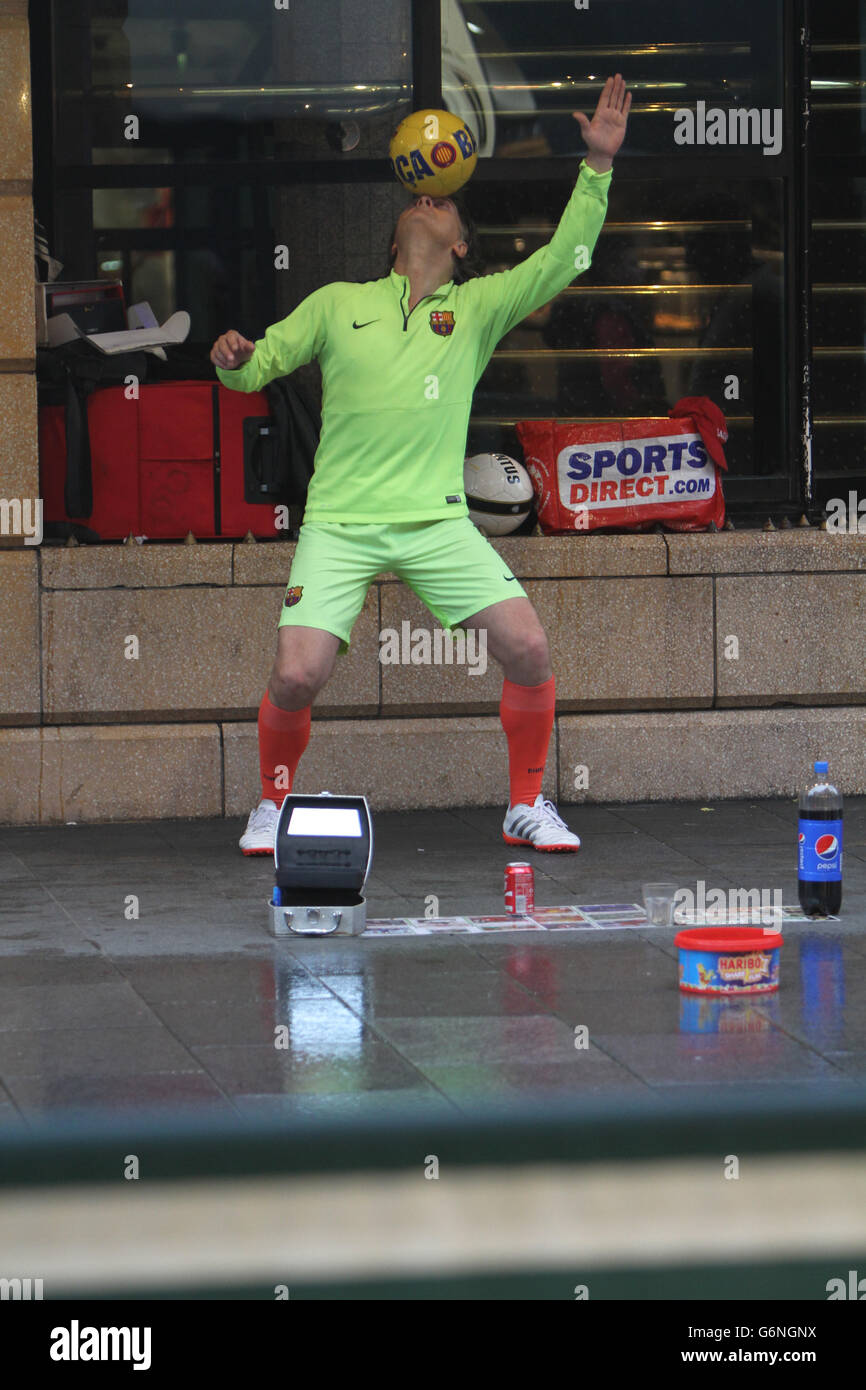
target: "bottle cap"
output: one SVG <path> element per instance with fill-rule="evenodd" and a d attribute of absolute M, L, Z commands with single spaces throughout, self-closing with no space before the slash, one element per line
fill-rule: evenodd
<path fill-rule="evenodd" d="M 814 764 L 814 769 L 816 773 L 821 773 L 826 774 L 828 771 L 828 765 L 827 761 L 816 761 Z"/>

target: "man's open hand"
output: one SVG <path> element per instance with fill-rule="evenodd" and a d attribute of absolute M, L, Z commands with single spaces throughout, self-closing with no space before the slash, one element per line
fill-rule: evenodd
<path fill-rule="evenodd" d="M 224 369 L 235 369 L 245 364 L 252 356 L 255 350 L 255 345 L 247 340 L 235 330 L 230 330 L 217 339 L 210 353 L 210 360 L 217 366 Z"/>
<path fill-rule="evenodd" d="M 607 78 L 591 122 L 584 113 L 575 111 L 571 114 L 579 122 L 583 138 L 588 148 L 587 162 L 601 171 L 608 169 L 613 158 L 622 144 L 625 136 L 628 113 L 631 105 L 631 93 L 627 92 L 625 82 L 620 74 Z"/>

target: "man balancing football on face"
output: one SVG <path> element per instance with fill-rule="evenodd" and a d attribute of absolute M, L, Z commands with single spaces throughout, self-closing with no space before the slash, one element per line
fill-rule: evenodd
<path fill-rule="evenodd" d="M 210 355 L 223 385 L 249 393 L 317 357 L 323 380 L 322 425 L 314 469 L 279 624 L 277 654 L 258 718 L 262 796 L 239 843 L 245 854 L 273 853 L 278 813 L 311 734 L 311 703 L 332 672 L 338 651 L 345 652 L 371 582 L 382 571 L 392 571 L 409 585 L 443 626 L 486 630 L 487 649 L 504 669 L 500 714 L 509 747 L 510 799 L 502 834 L 508 844 L 550 851 L 576 851 L 581 844 L 540 791 L 555 709 L 555 687 L 546 635 L 523 588 L 469 518 L 463 487 L 463 463 L 473 391 L 501 337 L 569 285 L 592 252 L 606 215 L 612 160 L 624 138 L 631 97 L 620 75 L 607 79 L 591 122 L 575 111 L 588 152 L 552 241 L 511 270 L 465 279 L 460 265 L 469 250 L 469 231 L 452 199 L 418 196 L 397 221 L 389 276 L 364 283 L 335 282 L 317 289 L 254 344 L 232 329 L 217 340 Z"/>

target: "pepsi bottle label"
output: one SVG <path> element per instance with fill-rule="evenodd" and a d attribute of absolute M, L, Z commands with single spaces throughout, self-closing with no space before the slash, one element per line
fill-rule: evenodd
<path fill-rule="evenodd" d="M 842 820 L 813 820 L 801 818 L 799 822 L 799 858 L 798 877 L 802 880 L 816 882 L 829 882 L 840 881 L 842 877 Z"/>

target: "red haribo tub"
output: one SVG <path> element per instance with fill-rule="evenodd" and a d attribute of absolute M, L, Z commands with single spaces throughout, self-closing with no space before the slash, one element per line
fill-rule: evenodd
<path fill-rule="evenodd" d="M 779 932 L 751 927 L 724 927 L 681 930 L 674 939 L 679 952 L 679 989 L 689 993 L 720 995 L 738 995 L 773 992 L 778 989 L 780 955 L 783 939 Z"/>

